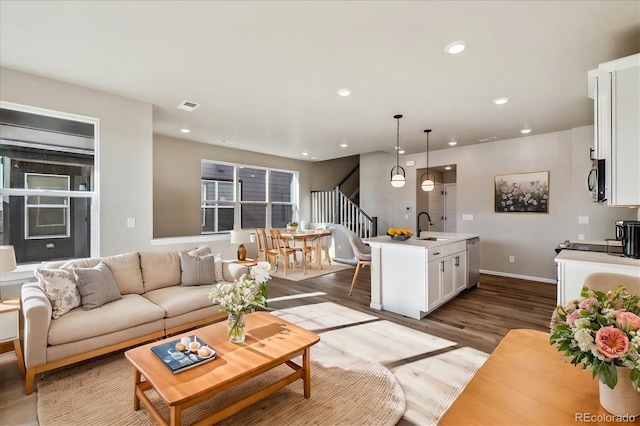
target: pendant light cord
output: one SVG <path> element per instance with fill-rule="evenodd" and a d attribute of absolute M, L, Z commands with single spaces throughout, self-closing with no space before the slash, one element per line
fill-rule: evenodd
<path fill-rule="evenodd" d="M 398 117 L 397 119 L 396 117 L 397 123 L 397 136 L 396 155 L 396 166 L 398 169 L 399 165 L 399 121 L 400 117 Z"/>

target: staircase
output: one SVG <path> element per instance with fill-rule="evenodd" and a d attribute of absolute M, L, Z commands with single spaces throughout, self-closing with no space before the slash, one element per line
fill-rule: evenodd
<path fill-rule="evenodd" d="M 332 223 L 342 225 L 362 238 L 377 236 L 377 217 L 370 217 L 337 186 L 331 190 L 311 191 L 311 223 Z"/>

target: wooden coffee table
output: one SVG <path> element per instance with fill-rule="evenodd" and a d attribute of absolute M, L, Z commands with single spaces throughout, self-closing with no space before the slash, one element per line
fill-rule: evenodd
<path fill-rule="evenodd" d="M 246 316 L 246 341 L 241 344 L 235 344 L 228 341 L 226 321 L 207 326 L 171 337 L 172 340 L 195 335 L 215 350 L 217 354 L 216 359 L 174 375 L 169 369 L 149 348 L 162 342 L 151 343 L 126 351 L 125 356 L 135 367 L 134 410 L 139 410 L 141 401 L 159 424 L 181 425 L 182 410 L 233 387 L 280 365 L 285 364 L 292 368 L 292 373 L 264 388 L 256 390 L 252 395 L 223 408 L 198 422 L 198 424 L 213 424 L 268 396 L 283 387 L 299 379 L 303 381 L 305 399 L 309 398 L 311 389 L 310 372 L 310 347 L 319 341 L 320 337 L 311 332 L 265 312 L 254 312 Z M 170 409 L 170 423 L 165 420 L 151 402 L 144 392 L 153 388 Z M 290 360 L 302 354 L 302 366 Z M 147 380 L 142 382 L 142 376 Z"/>

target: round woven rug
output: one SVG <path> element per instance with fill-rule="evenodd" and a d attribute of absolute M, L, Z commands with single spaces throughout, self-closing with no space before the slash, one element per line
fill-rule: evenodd
<path fill-rule="evenodd" d="M 387 368 L 376 362 L 371 362 L 348 355 L 320 341 L 311 351 L 311 399 L 304 399 L 302 381 L 297 381 L 223 421 L 222 425 L 309 425 L 395 425 L 403 415 L 406 405 L 404 392 L 395 377 Z M 133 369 L 121 352 L 46 374 L 38 382 L 37 409 L 40 426 L 66 425 L 155 425 L 155 422 L 143 405 L 139 411 L 133 411 Z M 291 372 L 290 367 L 280 366 L 237 387 L 183 411 L 183 425 L 193 424 L 204 416 L 266 384 Z M 169 411 L 152 389 L 146 393 L 167 420 Z"/>

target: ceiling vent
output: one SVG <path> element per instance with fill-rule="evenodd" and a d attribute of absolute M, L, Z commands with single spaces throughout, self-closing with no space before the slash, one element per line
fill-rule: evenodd
<path fill-rule="evenodd" d="M 194 111 L 194 110 L 200 106 L 200 104 L 194 102 L 188 101 L 185 100 L 178 105 L 177 108 L 183 110 L 190 112 Z"/>
<path fill-rule="evenodd" d="M 477 141 L 481 143 L 494 141 L 497 140 L 497 137 L 493 136 L 489 137 L 488 137 L 480 139 Z"/>

